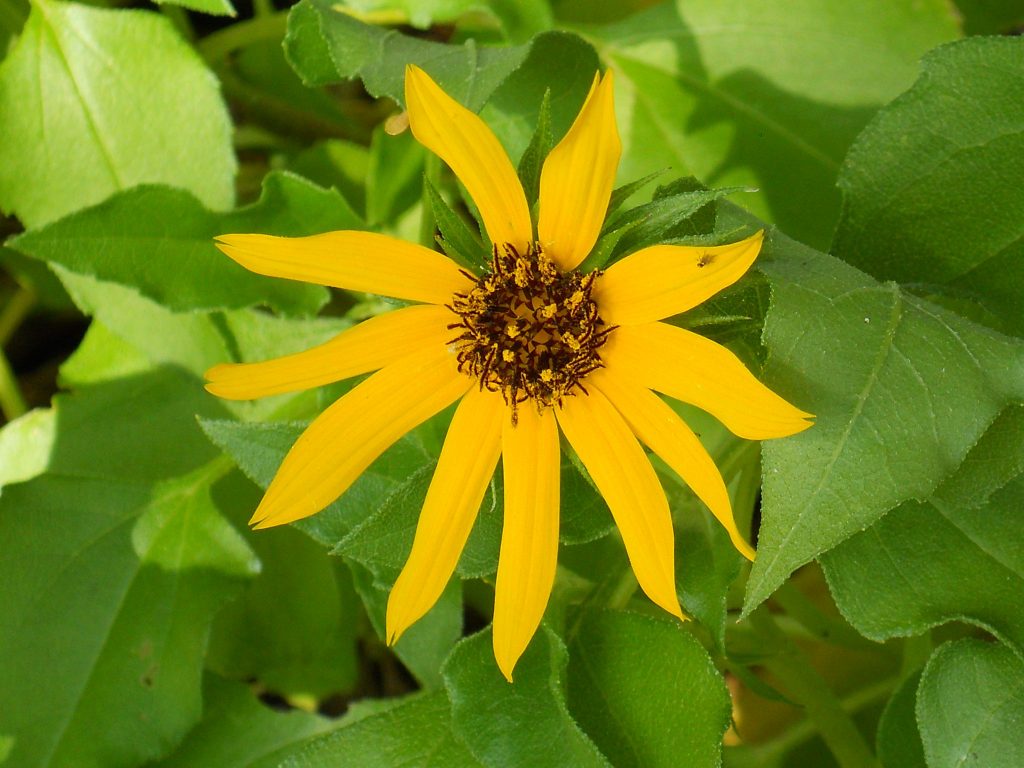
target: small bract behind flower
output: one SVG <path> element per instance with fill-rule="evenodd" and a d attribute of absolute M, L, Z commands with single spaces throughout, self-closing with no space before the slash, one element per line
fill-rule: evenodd
<path fill-rule="evenodd" d="M 389 595 L 386 636 L 390 644 L 434 605 L 454 571 L 500 456 L 504 460 L 504 518 L 495 592 L 493 639 L 496 661 L 508 680 L 541 621 L 555 577 L 559 531 L 560 432 L 564 434 L 608 503 L 638 582 L 651 601 L 683 619 L 677 595 L 672 521 L 666 497 L 641 442 L 664 460 L 711 510 L 745 558 L 755 556 L 735 524 L 725 483 L 697 437 L 655 391 L 704 408 L 742 438 L 782 438 L 807 428 L 811 417 L 764 387 L 727 348 L 661 320 L 700 304 L 741 277 L 754 261 L 763 240 L 760 232 L 740 242 L 718 247 L 654 246 L 627 256 L 604 272 L 575 272 L 594 246 L 604 222 L 621 149 L 614 117 L 612 74 L 597 77 L 570 131 L 549 154 L 542 168 L 536 237 L 524 191 L 502 146 L 481 119 L 447 96 L 425 72 L 411 65 L 406 71 L 406 101 L 412 134 L 449 165 L 475 200 L 494 254 L 485 275 L 469 275 L 443 254 L 377 234 L 349 230 L 302 238 L 225 234 L 217 243 L 226 254 L 254 272 L 421 302 L 366 321 L 313 350 L 262 363 L 217 366 L 208 372 L 208 390 L 224 398 L 245 399 L 298 390 L 375 371 L 315 419 L 289 452 L 251 520 L 257 528 L 288 523 L 316 513 L 342 494 L 377 457 L 406 432 L 458 400 L 417 527 L 410 556 Z"/>

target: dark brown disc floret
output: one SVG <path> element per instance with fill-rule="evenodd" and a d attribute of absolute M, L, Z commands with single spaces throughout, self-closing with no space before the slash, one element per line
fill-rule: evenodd
<path fill-rule="evenodd" d="M 598 271 L 582 275 L 575 272 L 563 273 L 534 243 L 523 255 L 510 244 L 495 248 L 488 272 L 479 278 L 469 275 L 475 282 L 467 292 L 456 294 L 450 307 L 460 319 L 448 327 L 459 334 L 450 342 L 456 350 L 459 369 L 478 378 L 481 388 L 500 393 L 513 411 L 513 422 L 517 406 L 531 399 L 539 409 L 557 404 L 578 390 L 586 393 L 582 379 L 603 365 L 598 351 L 613 328 L 604 324 L 591 293 Z"/>

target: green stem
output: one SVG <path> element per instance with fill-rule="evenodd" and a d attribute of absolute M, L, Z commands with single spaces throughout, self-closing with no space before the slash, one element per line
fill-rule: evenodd
<path fill-rule="evenodd" d="M 751 623 L 779 652 L 764 659 L 763 664 L 783 685 L 788 696 L 803 706 L 807 717 L 815 726 L 841 768 L 875 768 L 879 763 L 848 713 L 820 676 L 792 642 L 777 626 L 768 611 L 762 608 L 751 616 Z"/>
<path fill-rule="evenodd" d="M 433 249 L 435 245 L 435 232 L 436 224 L 431 201 L 427 186 L 427 182 L 433 185 L 436 190 L 440 185 L 441 166 L 439 158 L 431 152 L 427 152 L 424 167 L 424 181 L 421 199 L 421 217 L 419 239 L 421 245 Z"/>
<path fill-rule="evenodd" d="M 0 315 L 0 347 L 4 347 L 24 320 L 34 305 L 36 300 L 35 292 L 29 288 L 20 287 L 9 300 Z"/>
<path fill-rule="evenodd" d="M 226 67 L 216 69 L 224 94 L 228 100 L 242 106 L 248 118 L 277 134 L 280 141 L 285 141 L 280 134 L 294 135 L 307 139 L 327 137 L 354 139 L 354 133 L 347 125 L 329 120 L 307 111 L 296 109 L 287 102 L 245 82 Z"/>
<path fill-rule="evenodd" d="M 254 15 L 257 17 L 264 17 L 272 15 L 276 10 L 272 0 L 253 0 Z"/>
<path fill-rule="evenodd" d="M 773 596 L 773 600 L 815 640 L 857 650 L 879 650 L 882 646 L 864 638 L 843 622 L 822 612 L 791 580 L 781 586 Z"/>
<path fill-rule="evenodd" d="M 287 28 L 288 11 L 281 11 L 270 15 L 260 16 L 233 24 L 200 40 L 197 46 L 199 52 L 210 65 L 216 65 L 235 51 L 263 41 L 279 41 L 283 38 Z"/>
<path fill-rule="evenodd" d="M 8 422 L 24 414 L 27 410 L 27 406 L 20 390 L 17 380 L 5 354 L 0 350 L 0 408 Z"/>
<path fill-rule="evenodd" d="M 814 723 L 809 720 L 803 720 L 788 730 L 778 738 L 768 743 L 752 748 L 760 756 L 757 764 L 772 764 L 780 757 L 817 735 L 818 731 Z M 879 681 L 856 691 L 841 699 L 838 704 L 847 715 L 852 716 L 864 709 L 888 698 L 902 680 L 899 676 Z"/>

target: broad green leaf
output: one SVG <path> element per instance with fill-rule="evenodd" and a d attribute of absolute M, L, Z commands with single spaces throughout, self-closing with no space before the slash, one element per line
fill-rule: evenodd
<path fill-rule="evenodd" d="M 972 639 L 948 643 L 935 652 L 925 669 L 918 692 L 916 712 L 929 768 L 1015 768 L 1024 763 L 1024 743 L 1021 739 L 1021 727 L 1024 722 L 1024 661 L 1004 646 Z"/>
<path fill-rule="evenodd" d="M 82 373 L 77 375 L 81 380 L 92 378 L 97 356 L 106 356 L 108 364 L 132 370 L 144 360 L 157 365 L 176 365 L 198 375 L 214 364 L 231 360 L 233 356 L 229 341 L 209 315 L 198 313 L 175 313 L 144 297 L 131 287 L 102 281 L 55 266 L 54 270 L 80 310 L 105 327 L 104 335 L 119 340 L 124 351 L 136 350 L 137 358 L 130 362 L 121 350 L 103 351 L 103 338 L 95 345 L 85 345 L 71 358 L 72 366 L 78 354 L 89 357 L 76 369 Z M 112 378 L 108 372 L 102 378 Z"/>
<path fill-rule="evenodd" d="M 393 648 L 394 652 L 424 688 L 430 690 L 440 688 L 442 664 L 462 635 L 463 627 L 462 582 L 456 579 L 451 582 L 428 613 L 407 630 Z M 354 584 L 377 636 L 384 642 L 386 607 L 391 589 L 399 570 L 375 565 L 364 567 L 356 563 L 350 563 Z"/>
<path fill-rule="evenodd" d="M 710 514 L 680 478 L 657 458 L 652 456 L 667 494 L 673 514 L 676 540 L 675 555 L 677 590 L 684 611 L 707 628 L 720 651 L 725 649 L 724 636 L 727 618 L 727 596 L 731 585 L 739 574 L 742 558 L 732 545 L 725 530 Z M 712 417 L 690 406 L 678 409 L 686 422 L 700 437 L 703 444 L 721 466 L 739 452 L 750 451 L 755 460 L 746 464 L 730 484 L 735 515 L 742 529 L 753 510 L 743 506 L 754 501 L 742 497 L 742 493 L 754 490 L 759 484 L 760 478 L 756 447 L 738 441 Z"/>
<path fill-rule="evenodd" d="M 624 612 L 596 611 L 584 615 L 569 646 L 568 689 L 570 711 L 616 768 L 647 768 L 680 766 L 717 768 L 721 763 L 721 741 L 731 719 L 731 701 L 722 677 L 701 645 L 676 622 Z"/>
<path fill-rule="evenodd" d="M 959 471 L 934 492 L 928 502 L 910 502 L 895 508 L 867 529 L 841 544 L 821 559 L 833 594 L 845 617 L 863 634 L 877 640 L 923 632 L 926 628 L 949 621 L 963 620 L 984 626 L 1024 653 L 1024 620 L 1017 597 L 1024 589 L 1024 556 L 1019 545 L 1019 517 L 1024 498 L 1024 409 L 1014 408 L 1001 416 L 968 454 Z"/>
<path fill-rule="evenodd" d="M 236 16 L 237 12 L 229 0 L 154 0 L 159 4 L 168 3 L 204 13 L 221 16 Z"/>
<path fill-rule="evenodd" d="M 166 187 L 139 187 L 117 194 L 98 205 L 12 239 L 8 244 L 21 253 L 100 280 L 133 287 L 142 295 L 174 311 L 229 309 L 264 304 L 283 312 L 313 314 L 327 301 L 328 293 L 322 286 L 265 277 L 246 270 L 215 248 L 213 237 L 230 233 L 262 233 L 287 236 L 309 235 L 331 230 L 360 228 L 362 223 L 335 190 L 325 190 L 290 174 L 273 173 L 266 177 L 260 201 L 230 214 L 209 212 L 188 192 Z"/>
<path fill-rule="evenodd" d="M 427 29 L 432 25 L 456 22 L 464 15 L 475 12 L 487 12 L 488 0 L 343 0 L 342 4 L 350 8 L 354 15 L 380 19 L 389 23 L 405 22 L 418 29 Z"/>
<path fill-rule="evenodd" d="M 115 334 L 98 320 L 91 322 L 81 342 L 74 352 L 60 367 L 58 380 L 62 387 L 72 388 L 105 382 L 144 373 L 153 366 L 151 360 L 139 349 Z"/>
<path fill-rule="evenodd" d="M 367 517 L 339 542 L 333 551 L 363 563 L 399 568 L 404 564 L 411 549 L 416 527 L 436 463 L 436 456 L 428 459 L 382 498 L 371 515 Z M 567 459 L 563 457 L 560 482 L 562 515 L 560 538 L 564 544 L 577 544 L 595 539 L 607 533 L 612 525 L 610 514 L 600 496 Z M 458 565 L 457 573 L 465 579 L 490 575 L 496 572 L 503 515 L 503 482 L 500 465 L 485 495 L 474 527 Z"/>
<path fill-rule="evenodd" d="M 316 515 L 298 522 L 295 526 L 324 546 L 333 547 L 344 538 L 353 527 L 367 518 L 369 511 L 376 508 L 387 495 L 397 489 L 414 473 L 433 458 L 419 439 L 420 430 L 415 430 L 398 441 L 370 466 L 341 498 Z M 243 472 L 261 487 L 268 486 L 284 457 L 306 425 L 298 422 L 249 423 L 218 420 L 200 422 L 209 439 L 233 458 Z"/>
<path fill-rule="evenodd" d="M 916 697 L 921 676 L 919 672 L 904 680 L 893 694 L 882 713 L 878 726 L 876 742 L 876 752 L 884 768 L 926 768 L 923 747 L 915 713 Z"/>
<path fill-rule="evenodd" d="M 322 84 L 343 79 L 360 78 L 371 96 L 387 96 L 400 103 L 404 103 L 404 72 L 406 64 L 414 63 L 424 67 L 450 95 L 474 111 L 479 110 L 497 86 L 522 63 L 529 51 L 529 45 L 496 49 L 478 47 L 472 39 L 461 45 L 450 45 L 404 36 L 397 32 L 366 24 L 335 8 L 331 0 L 302 0 L 290 14 L 288 35 L 285 40 L 286 52 L 290 62 L 307 84 Z M 314 24 L 313 9 L 320 24 Z"/>
<path fill-rule="evenodd" d="M 927 498 L 960 464 L 969 450 L 1004 407 L 1024 394 L 1024 346 L 903 292 L 893 284 L 882 285 L 836 259 L 804 248 L 774 233 L 761 268 L 772 284 L 772 302 L 764 332 L 769 356 L 767 383 L 797 406 L 816 415 L 816 425 L 796 436 L 763 444 L 763 521 L 745 603 L 747 613 L 765 599 L 793 570 L 878 521 L 887 512 L 906 500 Z"/>
<path fill-rule="evenodd" d="M 833 244 L 833 253 L 880 279 L 916 284 L 918 290 L 932 290 L 981 307 L 987 314 L 988 324 L 1024 336 L 1024 317 L 1019 308 L 1024 286 L 1024 191 L 1016 181 L 1024 174 L 1024 100 L 1009 95 L 1024 93 L 1024 38 L 974 38 L 941 48 L 924 58 L 922 76 L 908 92 L 882 110 L 852 146 L 839 179 L 844 198 L 842 215 Z"/>
<path fill-rule="evenodd" d="M 4 141 L 0 143 L 0 208 L 15 215 L 28 227 L 37 227 L 102 200 L 117 191 L 143 183 L 163 183 L 191 191 L 208 207 L 221 210 L 233 205 L 235 160 L 232 150 L 229 119 L 215 81 L 192 48 L 179 37 L 169 20 L 149 11 L 107 10 L 53 0 L 34 1 L 31 14 L 18 43 L 0 67 L 0 122 L 4 127 Z"/>
<path fill-rule="evenodd" d="M 165 370 L 60 396 L 55 403 L 56 437 L 47 472 L 27 483 L 6 487 L 0 500 L 0 526 L 6 546 L 0 550 L 0 578 L 6 587 L 0 627 L 0 732 L 14 736 L 11 765 L 132 765 L 159 758 L 199 719 L 201 710 L 200 682 L 209 624 L 218 609 L 259 566 L 250 549 L 212 503 L 211 486 L 229 467 L 204 441 L 192 418 L 195 412 L 217 413 L 191 380 Z"/>
<path fill-rule="evenodd" d="M 100 281 L 55 267 L 81 311 L 95 318 L 83 342 L 61 369 L 61 381 L 67 386 L 108 380 L 143 371 L 155 365 L 176 365 L 200 376 L 212 365 L 236 360 L 252 362 L 297 352 L 323 342 L 347 327 L 348 323 L 336 318 L 283 319 L 255 310 L 243 310 L 209 313 L 175 313 L 141 296 L 130 287 Z M 294 394 L 250 403 L 229 403 L 231 410 L 251 415 L 266 411 L 273 412 L 284 397 L 299 400 Z M 315 400 L 316 392 L 304 396 Z"/>
<path fill-rule="evenodd" d="M 277 768 L 283 760 L 301 751 L 309 742 L 346 724 L 349 719 L 332 719 L 294 709 L 283 712 L 274 710 L 259 701 L 250 686 L 222 679 L 208 673 L 203 683 L 203 718 L 167 759 L 154 764 L 151 768 Z"/>
<path fill-rule="evenodd" d="M 546 0 L 344 0 L 344 4 L 352 9 L 355 14 L 382 23 L 407 23 L 419 29 L 427 29 L 434 25 L 459 24 L 465 23 L 470 29 L 478 25 L 486 29 L 495 24 L 500 26 L 505 37 L 511 42 L 523 42 L 533 35 L 549 28 L 553 22 L 551 8 Z"/>
<path fill-rule="evenodd" d="M 286 59 L 306 86 L 314 87 L 332 84 L 338 81 L 339 76 L 327 41 L 321 31 L 320 13 L 316 7 L 310 3 L 301 0 L 290 9 L 287 21 L 287 28 L 283 44 Z"/>
<path fill-rule="evenodd" d="M 575 120 L 599 69 L 599 61 L 593 46 L 576 35 L 563 32 L 552 32 L 539 35 L 530 42 L 526 55 L 513 72 L 493 91 L 481 113 L 482 117 L 502 141 L 514 164 L 518 164 L 529 145 L 542 119 L 541 112 L 545 97 L 549 93 L 550 140 L 555 144 L 561 139 Z M 551 65 L 558 61 L 557 72 Z"/>
<path fill-rule="evenodd" d="M 915 78 L 918 58 L 935 45 L 954 39 L 958 33 L 949 6 L 940 0 L 927 0 L 918 4 L 873 0 L 854 4 L 823 0 L 769 0 L 752 4 L 743 0 L 691 0 L 664 3 L 609 26 L 583 28 L 616 73 L 616 100 L 625 150 L 620 175 L 628 180 L 670 166 L 676 174 L 692 173 L 709 186 L 757 187 L 762 191 L 743 195 L 741 202 L 760 217 L 777 222 L 787 233 L 820 248 L 828 244 L 839 209 L 840 197 L 834 186 L 841 162 L 853 139 L 878 108 L 900 93 Z"/>
<path fill-rule="evenodd" d="M 455 649 L 444 666 L 445 685 L 450 699 L 454 731 L 481 764 L 490 768 L 515 765 L 528 765 L 534 768 L 609 766 L 608 762 L 574 721 L 567 709 L 562 679 L 567 660 L 565 647 L 554 633 L 542 626 L 516 666 L 513 684 L 508 683 L 499 671 L 493 655 L 490 629 L 463 640 Z"/>
<path fill-rule="evenodd" d="M 225 608 L 214 621 L 206 667 L 235 680 L 257 680 L 266 689 L 295 701 L 317 700 L 352 690 L 357 679 L 356 636 L 358 601 L 347 574 L 317 544 L 296 530 L 283 527 L 267 531 L 246 531 L 245 539 L 263 564 L 260 575 L 249 584 L 241 598 Z M 220 492 L 231 495 L 236 505 L 245 510 L 237 523 L 243 526 L 260 498 L 255 488 L 241 476 L 238 481 Z"/>
<path fill-rule="evenodd" d="M 324 768 L 328 766 L 401 766 L 405 768 L 476 768 L 480 765 L 452 732 L 450 707 L 446 696 L 441 691 L 410 697 L 381 712 L 367 716 L 316 740 L 282 763 L 280 768 Z"/>
<path fill-rule="evenodd" d="M 197 380 L 169 367 L 160 367 L 138 375 L 79 389 L 72 393 L 59 395 L 55 400 L 55 435 L 47 473 L 59 473 L 75 477 L 151 484 L 184 475 L 218 457 L 194 423 L 197 415 L 207 418 L 223 418 L 226 414 L 217 400 L 204 393 Z"/>

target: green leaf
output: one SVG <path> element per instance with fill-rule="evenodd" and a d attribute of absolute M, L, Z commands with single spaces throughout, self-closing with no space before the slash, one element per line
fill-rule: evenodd
<path fill-rule="evenodd" d="M 212 313 L 175 313 L 141 296 L 133 289 L 112 283 L 103 282 L 56 267 L 62 281 L 69 287 L 79 308 L 94 319 L 81 345 L 60 370 L 60 381 L 66 386 L 104 381 L 143 372 L 156 365 L 175 365 L 200 376 L 212 365 L 234 360 L 251 362 L 297 352 L 328 340 L 350 324 L 336 318 L 286 319 L 255 310 L 242 310 Z M 316 391 L 300 395 L 286 395 L 249 403 L 230 402 L 226 407 L 251 417 L 267 412 L 281 418 L 307 415 L 312 409 L 293 409 L 286 413 L 275 413 L 285 399 L 297 405 L 305 400 L 315 406 Z"/>
<path fill-rule="evenodd" d="M 517 173 L 525 193 L 528 205 L 532 207 L 538 200 L 541 171 L 545 160 L 553 145 L 553 139 L 551 131 L 551 90 L 548 86 L 541 102 L 536 125 L 532 138 L 520 158 L 517 169 Z"/>
<path fill-rule="evenodd" d="M 676 538 L 675 555 L 677 589 L 683 609 L 688 615 L 698 620 L 710 633 L 719 650 L 724 652 L 726 623 L 728 618 L 727 597 L 730 587 L 739 574 L 742 558 L 732 545 L 725 530 L 710 514 L 683 481 L 657 458 L 652 456 L 667 494 L 673 515 Z M 700 437 L 702 443 L 719 465 L 724 467 L 723 460 L 737 452 L 753 449 L 756 459 L 756 448 L 737 440 L 713 417 L 692 407 L 684 406 L 676 408 L 686 422 Z M 742 488 L 754 489 L 760 485 L 759 467 L 756 460 L 743 468 L 737 479 L 727 478 L 732 490 L 733 508 L 742 530 L 752 511 L 749 502 L 739 496 Z"/>
<path fill-rule="evenodd" d="M 945 644 L 935 652 L 924 671 L 917 697 L 917 716 L 929 768 L 959 768 L 969 766 L 980 768 L 1014 768 L 1024 763 L 1024 743 L 1021 739 L 1021 724 L 1024 720 L 1024 662 L 1010 650 L 998 644 L 968 639 Z"/>
<path fill-rule="evenodd" d="M 53 446 L 55 421 L 53 409 L 35 409 L 4 425 L 0 432 L 0 487 L 31 479 L 45 470 Z"/>
<path fill-rule="evenodd" d="M 343 496 L 321 512 L 296 524 L 298 528 L 324 546 L 333 547 L 358 524 L 367 518 L 368 510 L 375 509 L 387 495 L 396 490 L 424 465 L 435 458 L 423 445 L 419 437 L 424 427 L 420 427 L 399 440 L 368 468 Z M 247 423 L 224 420 L 200 421 L 203 430 L 213 442 L 231 456 L 246 475 L 264 489 L 268 486 L 289 449 L 305 428 L 305 423 L 293 422 Z"/>
<path fill-rule="evenodd" d="M 423 183 L 429 199 L 433 216 L 439 232 L 438 243 L 447 255 L 469 269 L 480 269 L 487 263 L 488 253 L 479 237 L 467 223 L 441 196 L 428 177 L 424 176 Z"/>
<path fill-rule="evenodd" d="M 237 12 L 229 0 L 154 0 L 159 4 L 165 4 L 178 5 L 198 12 L 221 16 L 236 16 Z"/>
<path fill-rule="evenodd" d="M 214 210 L 229 208 L 233 203 L 235 163 L 228 116 L 214 80 L 192 48 L 179 37 L 169 20 L 153 12 L 98 9 L 76 4 L 42 0 L 34 3 L 23 34 L 0 68 L 0 124 L 4 125 L 5 140 L 0 143 L 0 208 L 18 216 L 27 227 L 37 227 L 137 184 L 160 183 L 185 188 Z"/>
<path fill-rule="evenodd" d="M 203 686 L 203 719 L 186 737 L 169 758 L 152 765 L 152 768 L 277 768 L 284 759 L 299 752 L 311 741 L 346 724 L 349 719 L 332 719 L 294 709 L 283 712 L 274 710 L 259 701 L 249 686 L 207 674 Z"/>
<path fill-rule="evenodd" d="M 413 696 L 384 711 L 363 718 L 315 741 L 300 752 L 281 764 L 281 768 L 323 768 L 327 766 L 399 766 L 411 768 L 475 768 L 480 765 L 452 733 L 450 707 L 446 697 L 441 691 L 429 694 Z"/>
<path fill-rule="evenodd" d="M 910 502 L 895 508 L 862 533 L 857 534 L 826 555 L 822 561 L 831 590 L 842 613 L 863 634 L 877 640 L 918 633 L 945 621 L 965 620 L 985 627 L 1024 653 L 1024 620 L 1017 597 L 1024 589 L 1024 558 L 1018 545 L 1019 512 L 1024 501 L 1024 409 L 1015 408 L 1001 415 L 967 456 L 959 471 L 940 486 L 927 502 Z"/>
<path fill-rule="evenodd" d="M 103 326 L 103 330 L 89 330 L 87 341 L 72 357 L 67 366 L 68 383 L 111 379 L 125 373 L 136 372 L 149 365 L 176 365 L 198 375 L 214 364 L 231 360 L 233 356 L 228 341 L 208 315 L 193 313 L 176 314 L 141 296 L 133 288 L 96 280 L 55 266 L 54 271 L 68 290 L 76 306 L 84 313 L 94 318 L 94 323 Z"/>
<path fill-rule="evenodd" d="M 211 486 L 227 469 L 196 428 L 191 414 L 218 412 L 193 382 L 167 370 L 89 388 L 55 400 L 56 436 L 47 473 L 27 483 L 6 487 L 0 500 L 0 534 L 9 545 L 0 550 L 0 577 L 5 585 L 5 607 L 0 619 L 0 731 L 15 737 L 10 763 L 22 766 L 77 764 L 112 765 L 138 764 L 163 756 L 201 716 L 200 682 L 209 624 L 216 612 L 258 568 L 258 562 L 234 528 L 223 519 L 211 499 Z"/>
<path fill-rule="evenodd" d="M 314 314 L 328 299 L 326 288 L 266 277 L 250 272 L 217 250 L 212 239 L 217 235 L 231 233 L 262 233 L 286 236 L 309 235 L 331 230 L 360 228 L 363 224 L 335 190 L 324 190 L 291 174 L 273 173 L 266 177 L 260 201 L 229 214 L 209 212 L 188 192 L 164 187 L 139 187 L 115 195 L 103 203 L 12 239 L 9 245 L 24 254 L 100 280 L 134 287 L 139 293 L 175 311 L 229 309 L 265 304 L 281 312 Z"/>
<path fill-rule="evenodd" d="M 599 61 L 593 46 L 576 35 L 563 32 L 549 32 L 537 36 L 530 42 L 526 56 L 490 96 L 481 112 L 482 117 L 501 140 L 514 164 L 519 162 L 543 120 L 541 112 L 546 95 L 549 91 L 551 141 L 555 143 L 562 138 L 576 118 L 598 71 Z M 557 72 L 552 65 L 557 61 Z"/>
<path fill-rule="evenodd" d="M 541 627 L 515 668 L 515 683 L 509 684 L 499 671 L 493 656 L 490 629 L 459 642 L 445 665 L 443 674 L 451 705 L 454 731 L 481 763 L 489 768 L 514 765 L 528 765 L 536 768 L 572 766 L 580 768 L 610 765 L 570 716 L 566 706 L 562 677 L 566 664 L 566 649 L 555 634 Z"/>
<path fill-rule="evenodd" d="M 1024 350 L 1021 345 L 902 292 L 895 284 L 882 285 L 838 260 L 801 247 L 774 232 L 766 249 L 769 259 L 761 267 L 772 284 L 772 302 L 765 328 L 765 341 L 769 352 L 768 383 L 791 402 L 817 416 L 816 425 L 795 437 L 763 443 L 763 521 L 759 538 L 759 555 L 750 573 L 744 611 L 749 612 L 769 595 L 796 568 L 860 532 L 905 500 L 925 498 L 960 465 L 969 450 L 1007 403 L 1024 395 Z"/>
<path fill-rule="evenodd" d="M 410 551 L 419 516 L 436 464 L 436 460 L 429 460 L 385 496 L 371 515 L 354 527 L 352 531 L 336 545 L 332 552 L 368 565 L 380 565 L 398 569 L 404 565 Z M 479 514 L 465 551 L 458 565 L 458 574 L 466 579 L 495 573 L 497 545 L 502 519 L 502 499 L 498 481 L 494 481 L 485 494 Z"/>
<path fill-rule="evenodd" d="M 397 569 L 404 565 L 410 551 L 419 517 L 436 464 L 436 456 L 431 456 L 377 501 L 372 512 L 335 545 L 333 552 L 367 565 L 379 565 Z M 567 544 L 580 544 L 606 535 L 613 525 L 607 506 L 597 492 L 568 459 L 562 458 L 560 483 L 562 515 L 560 522 L 560 540 Z M 457 567 L 457 573 L 464 578 L 476 578 L 495 574 L 497 565 L 503 516 L 503 481 L 500 466 L 484 496 L 478 516 Z"/>
<path fill-rule="evenodd" d="M 919 672 L 904 680 L 893 694 L 882 713 L 878 726 L 876 752 L 884 768 L 926 768 L 924 753 L 915 713 L 916 697 L 921 676 Z"/>
<path fill-rule="evenodd" d="M 718 767 L 721 763 L 721 742 L 731 718 L 731 701 L 722 677 L 701 645 L 675 622 L 623 612 L 599 611 L 585 614 L 571 643 L 568 673 L 570 711 L 617 768 L 666 766 Z"/>
<path fill-rule="evenodd" d="M 677 174 L 691 173 L 710 186 L 757 187 L 762 191 L 743 195 L 740 202 L 762 218 L 775 221 L 789 234 L 820 248 L 828 244 L 841 202 L 834 186 L 839 166 L 851 142 L 876 109 L 900 93 L 912 82 L 921 54 L 958 34 L 949 6 L 941 0 L 929 0 L 919 5 L 876 0 L 854 4 L 822 0 L 770 0 L 751 5 L 743 0 L 698 0 L 664 3 L 612 25 L 586 30 L 616 73 L 616 100 L 624 117 L 620 122 L 625 148 L 620 176 L 633 179 L 669 166 Z"/>
<path fill-rule="evenodd" d="M 706 234 L 714 225 L 713 208 L 711 222 L 708 221 L 708 209 L 715 201 L 741 190 L 734 188 L 710 190 L 694 184 L 692 179 L 681 179 L 663 187 L 659 187 L 653 200 L 623 212 L 606 223 L 600 239 L 583 267 L 600 268 L 637 250 L 689 234 Z"/>
<path fill-rule="evenodd" d="M 924 58 L 922 75 L 911 89 L 879 113 L 851 148 L 838 182 L 844 194 L 843 211 L 833 245 L 834 254 L 883 280 L 917 284 L 918 290 L 932 290 L 979 306 L 988 313 L 988 323 L 1017 335 L 1024 335 L 1024 317 L 1019 308 L 1024 285 L 1024 191 L 1016 181 L 1024 172 L 1024 100 L 1007 97 L 1024 89 L 1024 38 L 977 38 L 942 47 Z"/>
<path fill-rule="evenodd" d="M 286 59 L 307 87 L 316 87 L 336 83 L 339 77 L 337 70 L 332 59 L 329 45 L 321 31 L 320 13 L 316 7 L 305 0 L 301 0 L 290 9 L 287 21 L 287 28 L 283 44 Z"/>
<path fill-rule="evenodd" d="M 407 630 L 392 649 L 424 688 L 430 690 L 440 688 L 442 664 L 462 635 L 463 627 L 462 584 L 457 578 L 451 582 L 428 613 Z M 386 608 L 391 589 L 399 570 L 375 565 L 365 568 L 356 563 L 350 563 L 354 583 L 378 638 L 384 641 Z"/>
<path fill-rule="evenodd" d="M 495 49 L 478 47 L 472 39 L 461 45 L 450 45 L 404 36 L 394 31 L 366 24 L 337 9 L 330 0 L 302 0 L 292 12 L 285 44 L 289 61 L 307 84 L 322 84 L 359 77 L 370 94 L 375 97 L 386 96 L 404 104 L 404 71 L 407 63 L 423 66 L 448 94 L 474 111 L 479 110 L 493 91 L 526 57 L 530 46 L 523 46 Z M 315 26 L 310 8 L 318 15 L 319 27 Z"/>
<path fill-rule="evenodd" d="M 224 608 L 214 623 L 206 667 L 235 680 L 258 680 L 265 688 L 292 700 L 318 700 L 353 689 L 357 679 L 356 630 L 359 613 L 358 601 L 347 574 L 324 552 L 323 548 L 298 531 L 283 527 L 265 531 L 246 531 L 246 540 L 262 562 L 261 574 L 248 585 L 241 599 Z M 260 498 L 254 486 L 241 478 L 221 493 L 232 494 L 236 505 L 246 510 L 238 523 L 243 526 Z"/>

